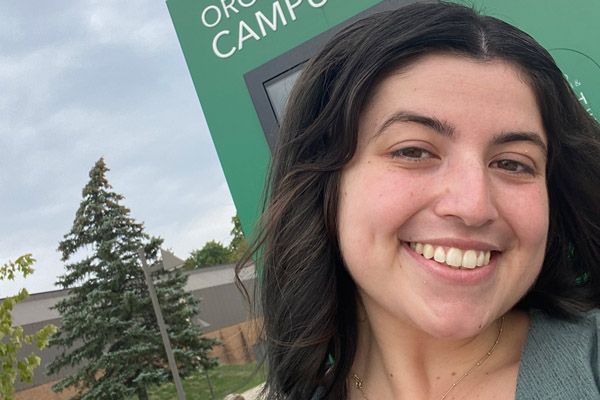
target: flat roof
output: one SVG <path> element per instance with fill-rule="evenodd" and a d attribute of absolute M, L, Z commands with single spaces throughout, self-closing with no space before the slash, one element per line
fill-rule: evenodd
<path fill-rule="evenodd" d="M 21 326 L 60 318 L 58 311 L 51 309 L 56 303 L 68 296 L 69 289 L 44 292 L 32 294 L 22 302 L 15 305 L 12 312 L 13 322 L 13 326 Z M 234 282 L 235 272 L 234 273 L 235 264 L 227 264 L 207 267 L 182 272 L 188 276 L 188 282 L 185 287 L 185 291 L 192 292 L 201 289 L 218 286 Z M 252 268 L 247 268 L 242 275 L 243 280 L 251 280 L 255 275 Z"/>

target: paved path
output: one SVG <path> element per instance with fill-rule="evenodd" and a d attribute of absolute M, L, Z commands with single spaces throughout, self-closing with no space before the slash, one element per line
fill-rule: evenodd
<path fill-rule="evenodd" d="M 261 390 L 263 385 L 262 384 L 241 394 L 244 398 L 246 400 L 259 400 L 261 399 L 257 396 Z"/>

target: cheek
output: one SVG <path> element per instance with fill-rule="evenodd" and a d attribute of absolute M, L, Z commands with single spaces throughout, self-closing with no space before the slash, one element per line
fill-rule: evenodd
<path fill-rule="evenodd" d="M 339 207 L 338 216 L 340 237 L 351 234 L 364 236 L 370 233 L 374 235 L 388 231 L 402 219 L 402 211 L 406 206 L 405 189 L 398 180 L 386 174 L 367 168 L 357 168 L 343 174 L 340 189 Z"/>
<path fill-rule="evenodd" d="M 370 223 L 376 215 L 375 209 L 370 207 L 371 203 L 366 192 L 372 189 L 365 185 L 365 181 L 359 171 L 352 170 L 343 172 L 341 182 L 340 189 L 338 213 L 338 232 L 342 253 L 346 261 L 349 254 L 357 246 L 364 246 L 366 237 L 371 236 L 373 227 Z"/>
<path fill-rule="evenodd" d="M 361 265 L 378 260 L 382 260 L 393 256 L 398 247 L 397 232 L 410 218 L 415 211 L 415 205 L 424 204 L 419 200 L 420 194 L 423 190 L 423 185 L 411 185 L 411 179 L 403 179 L 397 171 L 389 171 L 385 168 L 373 168 L 370 164 L 365 164 L 346 171 L 341 176 L 338 215 L 338 232 L 342 254 L 347 266 Z"/>
<path fill-rule="evenodd" d="M 506 193 L 503 197 L 504 214 L 514 233 L 518 238 L 520 246 L 524 248 L 523 250 L 529 252 L 525 255 L 534 258 L 538 258 L 543 261 L 543 256 L 545 252 L 547 237 L 549 226 L 549 202 L 545 186 L 541 185 L 537 188 L 531 188 L 524 192 Z"/>

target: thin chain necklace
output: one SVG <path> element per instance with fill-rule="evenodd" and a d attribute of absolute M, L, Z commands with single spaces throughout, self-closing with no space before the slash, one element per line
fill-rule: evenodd
<path fill-rule="evenodd" d="M 441 396 L 440 400 L 444 400 L 453 389 L 465 378 L 472 372 L 477 368 L 483 364 L 492 354 L 496 348 L 500 341 L 503 332 L 504 320 L 504 315 L 501 319 L 500 326 L 497 337 L 494 343 L 491 348 L 487 351 L 485 355 L 481 358 L 467 371 Z M 360 377 L 356 373 L 352 373 L 352 379 L 354 380 L 356 388 L 360 390 L 364 399 L 369 400 L 363 388 L 363 383 Z"/>

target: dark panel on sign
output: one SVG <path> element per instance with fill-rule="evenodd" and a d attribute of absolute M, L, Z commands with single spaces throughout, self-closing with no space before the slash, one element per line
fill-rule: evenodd
<path fill-rule="evenodd" d="M 385 0 L 305 42 L 243 75 L 268 144 L 272 153 L 274 149 L 280 122 L 293 85 L 303 69 L 306 62 L 329 40 L 337 33 L 356 21 L 379 12 L 394 10 L 408 4 L 419 2 L 419 0 Z M 433 3 L 438 1 L 421 1 Z"/>

